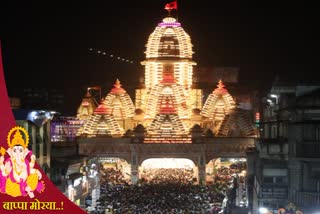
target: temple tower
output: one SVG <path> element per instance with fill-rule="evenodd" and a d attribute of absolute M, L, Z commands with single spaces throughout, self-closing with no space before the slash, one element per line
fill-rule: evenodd
<path fill-rule="evenodd" d="M 141 89 L 136 89 L 136 108 L 142 109 L 145 114 L 145 124 L 148 125 L 155 116 L 160 113 L 160 107 L 163 99 L 169 99 L 174 106 L 177 112 L 178 118 L 182 120 L 191 128 L 190 120 L 193 109 L 201 109 L 202 105 L 202 90 L 192 88 L 193 66 L 197 64 L 192 59 L 193 51 L 190 37 L 184 30 L 179 22 L 169 14 L 157 26 L 153 32 L 150 35 L 146 45 L 146 59 L 141 63 L 145 68 L 145 87 Z"/>

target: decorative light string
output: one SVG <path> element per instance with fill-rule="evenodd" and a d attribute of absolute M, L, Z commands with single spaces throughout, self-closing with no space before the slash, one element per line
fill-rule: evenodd
<path fill-rule="evenodd" d="M 98 54 L 96 55 L 101 55 L 106 58 L 109 59 L 113 60 L 117 60 L 125 63 L 129 63 L 133 64 L 134 62 L 133 60 L 118 56 L 114 54 L 107 53 L 106 51 L 98 50 L 100 49 L 89 48 L 88 50 L 93 53 Z"/>

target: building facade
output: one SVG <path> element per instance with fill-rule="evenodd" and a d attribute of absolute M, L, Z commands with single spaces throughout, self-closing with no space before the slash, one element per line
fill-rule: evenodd
<path fill-rule="evenodd" d="M 53 111 L 36 110 L 18 109 L 13 109 L 13 113 L 16 121 L 16 125 L 24 127 L 27 131 L 29 136 L 30 142 L 28 146 L 28 149 L 32 150 L 33 154 L 37 157 L 37 162 L 49 178 L 50 177 L 51 169 L 51 125 L 50 121 L 52 120 L 53 116 Z"/>
<path fill-rule="evenodd" d="M 278 84 L 272 86 L 268 95 L 264 100 L 264 104 L 261 109 L 262 113 L 262 121 L 260 124 L 260 134 L 261 138 L 257 144 L 256 163 L 255 169 L 253 209 L 256 214 L 260 210 L 265 208 L 276 213 L 278 209 L 283 208 L 289 210 L 301 210 L 305 213 L 312 213 L 318 211 L 320 206 L 319 177 L 318 171 L 320 166 L 319 145 L 320 103 L 319 86 Z"/>

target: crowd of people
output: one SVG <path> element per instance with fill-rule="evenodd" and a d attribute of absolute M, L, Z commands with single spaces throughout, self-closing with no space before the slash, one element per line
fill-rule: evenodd
<path fill-rule="evenodd" d="M 197 180 L 195 179 L 194 174 L 193 169 L 185 168 L 148 168 L 143 170 L 141 177 L 141 182 L 143 183 L 156 184 L 162 184 L 166 183 L 173 184 L 181 184 L 179 183 L 188 184 L 192 184 Z"/>
<path fill-rule="evenodd" d="M 101 177 L 101 184 L 107 184 L 111 185 L 120 184 L 128 184 L 129 180 L 125 179 L 125 178 L 121 170 L 117 170 L 113 168 L 104 168 L 102 166 L 100 171 Z M 102 186 L 101 189 L 103 190 Z"/>
<path fill-rule="evenodd" d="M 222 167 L 216 170 L 213 176 L 215 181 L 209 185 L 203 186 L 195 184 L 197 180 L 192 169 L 165 169 L 161 168 L 155 169 L 149 168 L 142 171 L 138 185 L 131 185 L 129 180 L 125 179 L 121 171 L 114 168 L 101 168 L 100 198 L 98 203 L 102 208 L 100 213 L 115 214 L 162 214 L 166 213 L 170 214 L 181 213 L 193 214 L 218 213 L 223 213 L 223 202 L 225 203 L 227 198 L 234 199 L 235 179 L 232 175 L 237 172 L 243 170 L 239 165 L 232 168 Z"/>

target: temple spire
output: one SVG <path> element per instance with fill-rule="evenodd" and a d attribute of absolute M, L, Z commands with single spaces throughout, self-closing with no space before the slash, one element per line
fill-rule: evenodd
<path fill-rule="evenodd" d="M 115 84 L 113 86 L 115 87 L 111 90 L 111 94 L 123 94 L 127 92 L 121 87 L 123 85 L 121 85 L 119 80 L 117 77 Z"/>
<path fill-rule="evenodd" d="M 222 81 L 221 79 L 220 79 L 217 86 L 219 89 L 223 89 L 225 86 Z"/>
<path fill-rule="evenodd" d="M 228 93 L 227 89 L 225 89 L 225 85 L 223 83 L 221 79 L 220 79 L 217 85 L 217 88 L 212 92 L 215 94 L 220 94 L 222 95 Z"/>
<path fill-rule="evenodd" d="M 113 85 L 117 88 L 119 88 L 123 85 L 121 85 L 119 79 L 117 77 L 115 84 Z"/>

